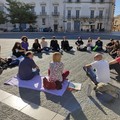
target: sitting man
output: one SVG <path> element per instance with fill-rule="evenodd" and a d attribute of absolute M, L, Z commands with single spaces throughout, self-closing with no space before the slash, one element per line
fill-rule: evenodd
<path fill-rule="evenodd" d="M 78 39 L 75 43 L 77 47 L 77 50 L 80 50 L 80 48 L 84 43 L 81 37 L 78 37 Z"/>
<path fill-rule="evenodd" d="M 70 51 L 73 47 L 69 45 L 69 41 L 67 40 L 65 36 L 64 36 L 62 41 L 61 42 L 61 49 L 63 49 L 65 51 Z"/>
<path fill-rule="evenodd" d="M 87 72 L 87 73 L 93 82 L 96 86 L 95 89 L 97 87 L 98 83 L 102 82 L 103 83 L 108 83 L 110 80 L 110 76 L 109 63 L 105 60 L 103 60 L 103 56 L 101 54 L 97 54 L 94 56 L 94 60 L 96 60 L 90 64 L 87 65 L 82 68 Z"/>
<path fill-rule="evenodd" d="M 95 44 L 96 50 L 97 51 L 102 51 L 103 49 L 103 43 L 100 38 L 99 36 Z M 97 46 L 97 47 L 96 48 L 96 46 Z"/>
<path fill-rule="evenodd" d="M 115 70 L 118 74 L 120 77 L 120 48 L 117 52 L 117 53 L 119 57 L 118 57 L 110 62 L 109 65 L 110 63 L 110 69 L 115 69 Z"/>
<path fill-rule="evenodd" d="M 112 40 L 105 46 L 106 48 L 106 52 L 110 53 L 113 49 L 114 45 L 115 44 L 114 39 L 110 39 Z"/>
<path fill-rule="evenodd" d="M 39 71 L 40 71 L 38 66 L 37 66 L 33 60 L 33 53 L 29 51 L 27 53 L 26 51 L 25 57 L 23 61 L 22 60 L 19 66 L 18 75 L 18 76 L 20 79 L 24 80 L 28 81 L 26 80 L 31 80 L 34 76 L 39 75 Z"/>

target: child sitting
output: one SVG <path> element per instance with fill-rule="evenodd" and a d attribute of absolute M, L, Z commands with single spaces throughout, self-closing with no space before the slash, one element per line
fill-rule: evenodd
<path fill-rule="evenodd" d="M 61 54 L 59 52 L 55 52 L 53 55 L 53 62 L 50 63 L 50 66 L 48 72 L 49 79 L 45 78 L 43 80 L 44 88 L 49 89 L 62 89 L 62 83 L 65 79 L 66 81 L 67 76 L 69 75 L 69 71 L 65 71 L 63 74 L 64 65 L 61 61 Z"/>

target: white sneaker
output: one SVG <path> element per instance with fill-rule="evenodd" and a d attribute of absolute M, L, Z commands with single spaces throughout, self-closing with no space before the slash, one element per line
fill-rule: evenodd
<path fill-rule="evenodd" d="M 88 84 L 87 91 L 87 95 L 88 97 L 91 96 L 92 88 L 90 84 Z"/>

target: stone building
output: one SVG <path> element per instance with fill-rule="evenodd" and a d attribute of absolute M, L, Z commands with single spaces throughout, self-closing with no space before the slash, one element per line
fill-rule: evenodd
<path fill-rule="evenodd" d="M 37 23 L 34 25 L 40 30 L 38 31 L 42 31 L 45 28 L 52 28 L 53 31 L 67 31 L 71 32 L 76 31 L 76 32 L 83 31 L 95 31 L 93 30 L 100 31 L 104 30 L 107 31 L 111 31 L 112 27 L 113 18 L 114 14 L 114 8 L 115 0 L 20 0 L 21 2 L 24 1 L 23 2 L 31 4 L 33 7 L 33 12 L 38 16 L 37 19 Z M 6 5 L 6 1 L 4 0 L 0 0 L 0 10 L 5 10 L 3 11 L 7 12 L 4 7 Z M 6 25 L 0 25 L 0 29 L 1 27 L 5 27 L 8 29 L 12 29 L 13 25 L 9 23 L 4 24 Z M 24 24 L 23 26 L 24 28 L 28 28 L 29 26 L 29 24 Z M 17 24 L 16 26 L 18 27 L 19 25 Z"/>

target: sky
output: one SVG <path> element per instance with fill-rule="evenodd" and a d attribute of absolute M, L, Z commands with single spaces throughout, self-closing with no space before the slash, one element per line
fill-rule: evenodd
<path fill-rule="evenodd" d="M 120 15 L 120 0 L 116 0 L 115 11 L 115 16 Z"/>

